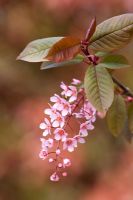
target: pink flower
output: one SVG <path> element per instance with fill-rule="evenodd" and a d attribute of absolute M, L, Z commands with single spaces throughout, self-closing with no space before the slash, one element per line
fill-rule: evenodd
<path fill-rule="evenodd" d="M 43 138 L 40 139 L 40 140 L 42 143 L 42 148 L 43 150 L 47 150 L 48 148 L 52 148 L 53 146 L 53 142 L 54 142 L 52 138 L 47 139 L 47 140 Z"/>
<path fill-rule="evenodd" d="M 79 112 L 73 113 L 73 115 L 77 118 L 84 118 L 89 121 L 91 122 L 95 122 L 96 118 L 95 115 L 96 117 L 96 109 L 87 101 L 85 101 L 83 106 L 80 110 Z"/>
<path fill-rule="evenodd" d="M 81 124 L 80 127 L 80 131 L 79 132 L 80 136 L 85 137 L 88 135 L 88 130 L 93 130 L 94 128 L 95 127 L 91 124 L 89 123 L 91 122 L 86 121 L 86 122 Z"/>
<path fill-rule="evenodd" d="M 61 127 L 61 129 L 64 125 L 65 124 L 64 120 L 64 116 L 63 118 L 61 114 L 57 112 L 54 118 L 52 120 L 51 118 L 52 124 L 52 125 L 54 128 L 59 127 Z"/>
<path fill-rule="evenodd" d="M 71 107 L 70 103 L 68 103 L 65 99 L 63 102 L 63 108 L 61 112 L 62 116 L 67 116 L 65 115 L 71 114 Z"/>
<path fill-rule="evenodd" d="M 55 182 L 59 181 L 59 177 L 57 173 L 55 172 L 50 176 L 50 180 Z"/>
<path fill-rule="evenodd" d="M 69 152 L 73 152 L 75 150 L 73 149 L 77 147 L 77 140 L 76 140 L 72 138 L 69 138 L 64 142 L 63 147 L 64 151 L 66 148 Z"/>
<path fill-rule="evenodd" d="M 72 92 L 67 85 L 65 85 L 62 81 L 60 86 L 62 90 L 63 89 L 63 91 L 61 93 L 61 95 L 65 96 L 66 98 L 71 96 L 72 94 Z"/>
<path fill-rule="evenodd" d="M 44 112 L 47 116 L 48 114 L 51 120 L 52 120 L 56 119 L 57 113 L 58 111 L 54 108 L 51 106 L 51 108 L 45 109 Z"/>
<path fill-rule="evenodd" d="M 55 94 L 54 96 L 50 98 L 50 101 L 55 103 L 53 106 L 53 108 L 59 110 L 59 111 L 63 110 L 63 102 L 64 98 L 63 100 L 59 95 Z"/>
<path fill-rule="evenodd" d="M 77 88 L 74 86 L 69 86 L 65 85 L 62 81 L 61 86 L 62 90 L 63 88 L 63 92 L 61 94 L 65 96 L 66 98 L 69 97 L 70 97 L 69 100 L 70 103 L 76 100 L 77 98 Z"/>
<path fill-rule="evenodd" d="M 96 109 L 89 103 L 91 102 L 85 101 L 83 108 L 81 109 L 82 111 L 83 114 L 84 112 L 85 117 L 88 121 L 90 118 L 92 122 L 95 122 L 96 118 L 95 117 L 96 113 Z"/>
<path fill-rule="evenodd" d="M 77 79 L 72 78 L 74 79 L 72 79 L 72 84 L 75 85 L 77 85 L 81 83 L 81 81 Z"/>
<path fill-rule="evenodd" d="M 52 123 L 53 128 L 54 127 L 61 127 L 61 129 L 64 125 L 64 118 L 55 108 L 51 107 L 50 109 L 45 109 L 45 114 L 49 115 Z"/>
<path fill-rule="evenodd" d="M 48 136 L 46 135 L 51 134 L 51 127 L 52 129 L 51 124 L 47 118 L 45 118 L 43 123 L 41 123 L 39 127 L 41 128 L 39 129 L 44 129 L 43 134 L 43 136 Z"/>
<path fill-rule="evenodd" d="M 48 154 L 48 152 L 47 151 L 42 149 L 39 154 L 39 157 L 43 160 L 47 158 Z"/>
<path fill-rule="evenodd" d="M 85 142 L 85 139 L 80 136 L 81 135 L 78 135 L 74 136 L 74 139 L 78 140 L 76 141 L 82 144 L 86 143 Z"/>
<path fill-rule="evenodd" d="M 85 118 L 84 114 L 81 112 L 77 113 L 73 113 L 73 115 L 77 118 Z"/>
<path fill-rule="evenodd" d="M 54 96 L 50 98 L 51 102 L 52 102 L 56 103 L 51 107 L 53 108 L 52 112 L 54 112 L 53 115 L 54 113 L 54 117 L 58 109 L 58 111 L 61 111 L 62 116 L 66 116 L 69 112 L 70 115 L 71 111 L 71 107 L 70 103 L 66 101 L 66 100 L 55 94 Z M 50 113 L 51 116 L 51 111 L 48 110 L 45 112 Z"/>
<path fill-rule="evenodd" d="M 60 139 L 63 143 L 65 141 L 68 134 L 61 128 L 57 128 L 56 130 L 55 128 L 54 135 L 55 133 L 54 139 L 55 137 L 55 140 L 59 141 Z"/>
<path fill-rule="evenodd" d="M 74 86 L 69 86 L 69 88 L 70 88 L 72 93 L 69 99 L 69 101 L 70 103 L 75 101 L 76 99 L 77 101 L 77 96 L 78 92 L 77 94 L 77 88 Z"/>

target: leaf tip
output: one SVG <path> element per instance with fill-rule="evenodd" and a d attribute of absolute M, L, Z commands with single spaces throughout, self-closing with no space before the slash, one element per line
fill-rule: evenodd
<path fill-rule="evenodd" d="M 16 60 L 21 60 L 21 56 L 19 54 L 16 58 Z"/>

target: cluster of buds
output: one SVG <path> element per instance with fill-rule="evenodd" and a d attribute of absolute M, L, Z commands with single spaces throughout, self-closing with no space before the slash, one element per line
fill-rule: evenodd
<path fill-rule="evenodd" d="M 81 86 L 81 81 L 77 80 L 78 79 L 73 79 L 71 85 L 67 85 L 62 82 L 60 86 L 62 90 L 61 95 L 54 94 L 50 99 L 51 104 L 49 104 L 49 108 L 45 109 L 44 112 L 47 116 L 44 120 L 40 125 L 40 127 L 43 131 L 43 138 L 41 138 L 41 150 L 39 156 L 43 160 L 47 158 L 50 163 L 55 165 L 55 169 L 54 173 L 50 177 L 50 181 L 59 181 L 61 176 L 67 176 L 66 168 L 71 166 L 71 160 L 63 156 L 63 151 L 73 152 L 77 147 L 79 143 L 85 143 L 85 138 L 88 134 L 89 131 L 94 129 L 93 123 L 95 122 L 96 118 L 96 110 L 85 97 L 84 89 Z M 71 134 L 72 128 L 70 123 L 72 123 L 72 119 L 76 121 L 78 125 L 78 131 L 72 131 L 75 132 Z"/>

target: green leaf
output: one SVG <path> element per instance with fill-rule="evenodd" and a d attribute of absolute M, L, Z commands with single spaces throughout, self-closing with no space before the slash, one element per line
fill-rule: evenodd
<path fill-rule="evenodd" d="M 133 135 L 133 103 L 130 103 L 128 110 L 128 123 L 129 129 Z"/>
<path fill-rule="evenodd" d="M 29 43 L 26 47 L 20 54 L 17 58 L 19 60 L 23 60 L 29 62 L 42 62 L 46 60 L 49 60 L 47 59 L 43 58 L 47 56 L 50 49 L 55 43 L 63 38 L 64 37 L 49 37 L 51 38 L 47 38 L 35 40 Z"/>
<path fill-rule="evenodd" d="M 46 58 L 51 61 L 60 62 L 68 60 L 70 60 L 78 54 L 80 50 L 80 39 L 74 37 L 68 36 L 70 37 L 65 37 L 60 40 L 54 44 L 48 53 L 48 55 L 44 58 Z"/>
<path fill-rule="evenodd" d="M 98 51 L 94 54 L 97 56 L 101 58 L 107 56 L 109 54 L 106 52 L 102 51 Z"/>
<path fill-rule="evenodd" d="M 126 109 L 126 105 L 124 100 L 122 96 L 120 95 L 116 95 L 112 104 L 107 113 L 107 121 L 108 127 L 113 136 L 119 136 L 122 132 L 123 128 L 124 128 L 127 116 Z"/>
<path fill-rule="evenodd" d="M 100 65 L 95 66 L 91 65 L 87 70 L 85 76 L 84 84 L 85 90 L 87 97 L 92 104 L 99 112 L 103 112 L 107 111 L 107 110 L 111 105 L 113 101 L 114 95 L 114 85 L 112 79 L 110 75 L 106 69 Z"/>
<path fill-rule="evenodd" d="M 51 61 L 47 61 L 43 62 L 40 68 L 42 69 L 40 70 L 47 69 L 58 67 L 62 67 L 67 65 L 71 65 L 78 64 L 82 62 L 84 58 L 82 55 L 77 55 L 76 57 L 71 60 L 67 61 L 60 62 L 56 63 Z"/>
<path fill-rule="evenodd" d="M 109 51 L 107 52 L 113 51 L 119 49 L 125 45 L 130 41 L 133 36 L 133 14 L 124 14 L 122 15 L 116 16 L 109 19 L 105 21 L 98 25 L 94 34 L 90 41 L 90 48 L 97 51 Z"/>
<path fill-rule="evenodd" d="M 126 67 L 130 67 L 130 65 L 129 65 L 127 60 L 124 56 L 120 55 L 110 55 L 106 56 L 101 62 L 101 65 L 107 68 L 112 69 L 117 69 Z"/>

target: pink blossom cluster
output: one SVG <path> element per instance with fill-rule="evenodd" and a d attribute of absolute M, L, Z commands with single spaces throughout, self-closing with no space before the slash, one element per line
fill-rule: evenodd
<path fill-rule="evenodd" d="M 63 151 L 73 152 L 77 147 L 79 143 L 85 143 L 85 138 L 88 134 L 89 131 L 94 129 L 93 123 L 95 122 L 96 118 L 96 110 L 85 97 L 84 89 L 82 87 L 81 81 L 77 80 L 78 79 L 73 79 L 71 85 L 67 85 L 62 82 L 60 86 L 62 90 L 60 96 L 56 94 L 50 98 L 51 105 L 50 103 L 48 108 L 43 111 L 47 117 L 45 117 L 43 122 L 40 125 L 40 127 L 43 131 L 43 138 L 41 138 L 41 150 L 39 156 L 43 160 L 47 158 L 50 163 L 55 165 L 55 169 L 54 173 L 50 177 L 50 181 L 59 181 L 61 176 L 67 176 L 66 168 L 71 166 L 71 160 L 63 156 Z M 70 129 L 72 130 L 70 124 L 72 119 L 76 120 L 79 128 L 78 132 L 70 134 Z"/>

